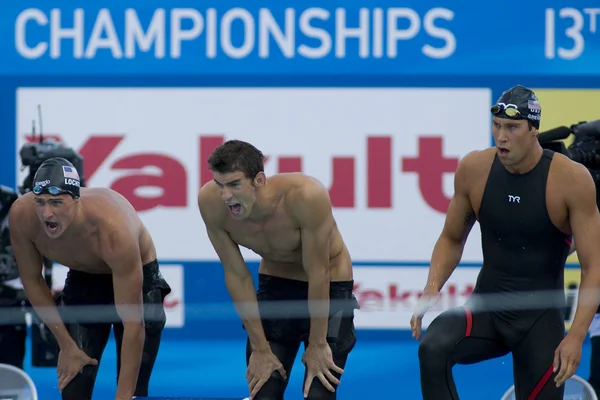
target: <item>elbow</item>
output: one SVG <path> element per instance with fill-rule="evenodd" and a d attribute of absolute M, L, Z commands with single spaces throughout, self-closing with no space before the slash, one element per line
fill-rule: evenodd
<path fill-rule="evenodd" d="M 307 270 L 307 275 L 308 281 L 311 286 L 320 285 L 329 285 L 330 281 L 330 269 L 326 266 L 318 268 L 311 268 Z"/>
<path fill-rule="evenodd" d="M 21 276 L 21 282 L 26 293 L 30 294 L 34 294 L 39 292 L 42 287 L 49 287 L 41 274 L 39 276 L 37 275 L 34 276 L 30 275 L 25 275 Z"/>
<path fill-rule="evenodd" d="M 232 284 L 230 283 L 238 284 L 250 281 L 252 283 L 252 277 L 248 270 L 238 271 L 225 269 L 225 280 L 227 284 Z"/>
<path fill-rule="evenodd" d="M 134 340 L 140 340 L 142 343 L 145 339 L 145 324 L 143 319 L 136 322 L 129 322 L 123 324 L 124 330 L 124 335 L 125 335 Z"/>
<path fill-rule="evenodd" d="M 451 248 L 462 249 L 466 242 L 466 237 L 462 237 L 453 235 L 446 233 L 442 233 L 439 238 L 437 244 L 442 246 Z"/>

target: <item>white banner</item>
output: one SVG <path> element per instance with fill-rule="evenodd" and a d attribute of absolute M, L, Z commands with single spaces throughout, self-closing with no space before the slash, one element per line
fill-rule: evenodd
<path fill-rule="evenodd" d="M 410 321 L 415 307 L 425 285 L 429 269 L 425 267 L 384 267 L 371 266 L 367 267 L 354 267 L 354 293 L 362 308 L 355 311 L 355 324 L 357 329 L 410 329 Z M 423 327 L 427 327 L 431 321 L 443 311 L 450 308 L 463 305 L 474 288 L 480 268 L 470 267 L 458 267 L 451 276 L 441 292 L 440 301 L 423 317 Z"/>
<path fill-rule="evenodd" d="M 453 191 L 453 174 L 459 159 L 472 150 L 490 147 L 490 115 L 491 93 L 489 89 L 319 88 L 202 89 L 108 88 L 28 88 L 17 90 L 17 145 L 23 145 L 37 115 L 37 104 L 42 105 L 46 137 L 53 136 L 79 151 L 85 158 L 86 185 L 111 187 L 126 196 L 136 208 L 154 238 L 161 259 L 180 260 L 215 260 L 216 255 L 207 237 L 198 211 L 196 199 L 200 184 L 213 178 L 207 167 L 207 158 L 213 148 L 225 140 L 239 139 L 251 142 L 268 156 L 265 170 L 268 176 L 281 171 L 302 171 L 316 177 L 329 187 L 337 223 L 355 261 L 427 261 L 442 227 L 448 203 Z M 475 226 L 465 249 L 463 260 L 481 261 L 479 227 Z M 254 253 L 243 250 L 247 259 L 258 259 Z M 19 172 L 18 181 L 22 182 L 26 172 Z"/>

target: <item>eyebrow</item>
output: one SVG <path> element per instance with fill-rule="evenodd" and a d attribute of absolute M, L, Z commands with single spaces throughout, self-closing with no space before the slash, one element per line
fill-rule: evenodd
<path fill-rule="evenodd" d="M 36 202 L 63 202 L 63 199 L 58 197 L 56 198 L 50 198 L 45 200 L 45 199 L 37 197 L 34 198 Z"/>
<path fill-rule="evenodd" d="M 241 179 L 236 179 L 232 181 L 223 183 L 218 182 L 216 179 L 213 179 L 217 184 L 222 186 L 235 184 L 241 182 Z"/>

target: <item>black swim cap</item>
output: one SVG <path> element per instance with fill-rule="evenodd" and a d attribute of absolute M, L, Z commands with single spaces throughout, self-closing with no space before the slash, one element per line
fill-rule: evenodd
<path fill-rule="evenodd" d="M 496 103 L 491 109 L 492 114 L 501 118 L 529 120 L 536 129 L 539 129 L 541 117 L 541 107 L 537 97 L 534 92 L 530 89 L 521 85 L 518 85 L 508 90 L 504 91 Z"/>
<path fill-rule="evenodd" d="M 32 190 L 36 195 L 45 194 L 57 195 L 68 194 L 75 198 L 79 198 L 80 194 L 80 178 L 78 172 L 71 162 L 63 158 L 56 157 L 48 159 L 41 164 L 34 177 Z"/>

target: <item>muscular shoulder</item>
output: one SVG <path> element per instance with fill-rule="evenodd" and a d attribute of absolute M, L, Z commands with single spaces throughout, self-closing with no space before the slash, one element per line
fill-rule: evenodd
<path fill-rule="evenodd" d="M 581 164 L 573 161 L 564 155 L 556 152 L 553 157 L 550 172 L 552 178 L 558 183 L 561 190 L 567 197 L 572 196 L 581 196 L 583 192 L 595 193 L 595 185 L 589 170 Z"/>
<path fill-rule="evenodd" d="M 109 188 L 82 188 L 81 195 L 85 217 L 88 222 L 97 226 L 102 233 L 118 231 L 124 232 L 138 232 L 141 222 L 137 213 L 129 201 L 119 193 Z"/>
<path fill-rule="evenodd" d="M 202 218 L 207 225 L 214 226 L 220 226 L 224 221 L 227 215 L 227 210 L 221 198 L 220 191 L 215 182 L 211 180 L 203 185 L 198 193 L 197 200 L 199 210 Z"/>
<path fill-rule="evenodd" d="M 570 183 L 574 180 L 587 179 L 590 175 L 590 174 L 586 167 L 579 163 L 573 161 L 564 155 L 560 153 L 554 153 L 552 161 L 552 167 L 551 169 L 552 175 L 562 180 L 568 180 L 564 183 Z"/>
<path fill-rule="evenodd" d="M 298 218 L 304 219 L 308 218 L 312 215 L 319 215 L 320 217 L 331 213 L 331 202 L 328 190 L 319 180 L 311 176 L 299 173 L 278 176 L 277 178 L 282 180 L 281 184 L 285 189 L 285 203 L 290 213 Z"/>
<path fill-rule="evenodd" d="M 15 200 L 11 207 L 9 214 L 9 220 L 10 230 L 12 234 L 18 233 L 19 235 L 30 236 L 34 226 L 37 221 L 37 215 L 36 217 L 34 197 L 32 193 L 28 193 Z"/>
<path fill-rule="evenodd" d="M 461 158 L 455 173 L 455 187 L 462 189 L 468 189 L 472 183 L 476 181 L 484 175 L 488 173 L 496 152 L 496 148 L 487 148 L 489 149 L 471 151 Z"/>

